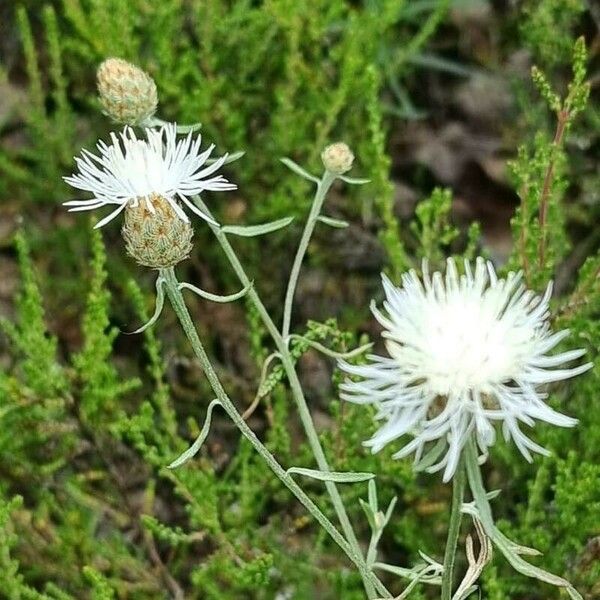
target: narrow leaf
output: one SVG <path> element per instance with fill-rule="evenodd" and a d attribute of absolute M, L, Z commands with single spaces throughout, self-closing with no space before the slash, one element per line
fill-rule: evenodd
<path fill-rule="evenodd" d="M 376 485 L 375 481 L 371 480 L 368 484 L 368 502 L 374 514 L 378 512 L 378 499 Z"/>
<path fill-rule="evenodd" d="M 373 347 L 373 343 L 368 343 L 361 346 L 350 351 L 342 353 L 332 350 L 317 342 L 297 334 L 292 334 L 288 337 L 295 339 L 298 339 L 304 342 L 316 350 L 330 357 L 338 359 L 346 359 L 358 356 Z"/>
<path fill-rule="evenodd" d="M 361 498 L 359 498 L 359 502 L 366 516 L 372 531 L 376 531 L 377 529 L 376 516 L 375 518 L 376 511 L 374 511 L 372 506 Z"/>
<path fill-rule="evenodd" d="M 400 577 L 418 581 L 432 585 L 441 585 L 440 569 L 433 565 L 424 565 L 422 562 L 411 569 L 399 567 L 385 563 L 375 562 L 373 567 L 396 575 Z"/>
<path fill-rule="evenodd" d="M 349 223 L 343 220 L 338 219 L 321 215 L 317 219 L 323 223 L 329 226 L 336 228 L 345 228 L 349 226 Z"/>
<path fill-rule="evenodd" d="M 387 525 L 390 519 L 394 509 L 397 501 L 397 497 L 395 495 L 390 502 L 386 511 L 385 516 L 385 525 Z"/>
<path fill-rule="evenodd" d="M 224 233 L 246 237 L 252 237 L 261 235 L 278 230 L 287 226 L 293 221 L 293 217 L 287 217 L 268 223 L 251 226 L 223 226 L 220 230 Z"/>
<path fill-rule="evenodd" d="M 233 294 L 227 295 L 216 295 L 201 289 L 187 282 L 183 282 L 178 285 L 179 289 L 188 289 L 204 299 L 219 303 L 228 303 L 239 299 L 246 295 L 252 286 L 252 282 L 241 290 Z"/>
<path fill-rule="evenodd" d="M 154 324 L 158 319 L 162 311 L 164 304 L 164 294 L 163 285 L 165 281 L 163 277 L 159 276 L 156 282 L 156 293 L 157 291 L 155 312 L 148 322 L 136 330 L 127 334 L 130 335 L 137 334 L 141 333 Z"/>
<path fill-rule="evenodd" d="M 357 472 L 330 472 L 296 467 L 292 467 L 287 470 L 288 475 L 296 474 L 305 476 L 322 481 L 328 481 L 338 483 L 351 483 L 367 481 L 372 479 L 375 477 L 375 473 Z"/>
<path fill-rule="evenodd" d="M 280 159 L 282 163 L 288 167 L 291 170 L 302 177 L 315 183 L 320 184 L 320 179 L 312 175 L 299 165 L 290 159 L 285 157 Z"/>
<path fill-rule="evenodd" d="M 180 125 L 176 126 L 176 129 L 177 133 L 182 134 L 186 134 L 188 133 L 197 131 L 202 128 L 202 124 L 201 122 L 197 122 L 192 124 L 186 125 Z"/>
<path fill-rule="evenodd" d="M 245 151 L 238 151 L 227 155 L 227 156 L 223 164 L 226 165 L 235 162 L 241 158 L 245 155 Z M 214 164 L 220 158 L 211 158 L 206 160 L 206 165 Z"/>
<path fill-rule="evenodd" d="M 344 176 L 339 176 L 339 179 L 349 184 L 356 185 L 362 185 L 366 184 L 370 182 L 370 180 L 365 178 L 355 178 Z"/>
<path fill-rule="evenodd" d="M 158 127 L 170 124 L 170 122 L 164 120 L 154 116 L 148 118 L 140 124 L 140 126 L 147 127 Z M 199 122 L 187 125 L 176 125 L 176 132 L 179 134 L 185 134 L 199 130 L 203 125 Z"/>
<path fill-rule="evenodd" d="M 197 438 L 191 447 L 180 455 L 175 461 L 168 465 L 168 469 L 173 469 L 182 465 L 197 454 L 207 437 L 210 430 L 212 416 L 212 412 L 215 406 L 222 404 L 218 399 L 214 399 L 208 406 L 207 412 L 204 424 Z"/>

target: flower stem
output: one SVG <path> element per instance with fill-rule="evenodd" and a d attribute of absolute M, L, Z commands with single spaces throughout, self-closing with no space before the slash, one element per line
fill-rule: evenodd
<path fill-rule="evenodd" d="M 462 458 L 453 477 L 453 493 L 449 527 L 444 558 L 441 594 L 441 600 L 451 600 L 452 596 L 452 592 L 454 568 L 462 515 L 461 509 L 463 504 L 466 481 L 466 475 Z"/>
<path fill-rule="evenodd" d="M 178 285 L 174 269 L 171 267 L 160 271 L 161 276 L 165 278 L 165 289 L 182 327 L 191 344 L 195 354 L 214 392 L 228 415 L 241 432 L 265 461 L 272 471 L 303 505 L 342 549 L 356 566 L 365 582 L 373 589 L 387 598 L 392 597 L 385 587 L 379 580 L 368 568 L 361 553 L 343 537 L 337 529 L 278 462 L 271 452 L 265 447 L 242 417 L 231 400 L 226 393 L 207 355 L 198 335 Z"/>
<path fill-rule="evenodd" d="M 318 185 L 307 221 L 306 222 L 298 248 L 294 259 L 286 292 L 283 317 L 282 334 L 283 339 L 287 340 L 290 330 L 292 309 L 297 283 L 303 260 L 319 216 L 327 193 L 332 184 L 335 181 L 336 175 L 326 170 Z"/>
<path fill-rule="evenodd" d="M 218 226 L 208 223 L 243 286 L 249 286 L 248 296 L 254 305 L 271 336 L 281 357 L 282 364 L 288 378 L 297 409 L 311 449 L 320 471 L 331 471 L 324 453 L 296 372 L 294 363 L 287 344 L 269 314 L 260 297 L 253 286 L 226 235 Z M 346 538 L 356 552 L 362 556 L 362 551 L 335 483 L 326 480 L 325 485 Z M 197 206 L 211 218 L 211 213 L 200 197 L 196 196 L 194 200 Z M 363 579 L 368 598 L 376 598 L 376 594 L 367 580 Z M 391 594 L 386 589 L 383 598 L 392 598 Z"/>

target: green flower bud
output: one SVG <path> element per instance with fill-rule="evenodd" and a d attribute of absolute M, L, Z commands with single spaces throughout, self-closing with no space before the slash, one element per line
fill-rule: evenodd
<path fill-rule="evenodd" d="M 132 125 L 139 124 L 150 117 L 156 112 L 158 101 L 156 85 L 153 79 L 145 72 L 136 66 L 122 59 L 116 58 L 109 58 L 100 65 L 97 71 L 97 83 L 101 105 L 105 113 L 116 122 Z"/>
<path fill-rule="evenodd" d="M 348 145 L 342 142 L 337 142 L 326 147 L 322 152 L 321 157 L 324 165 L 327 170 L 336 175 L 341 175 L 350 170 L 354 160 L 354 155 L 348 146 Z"/>

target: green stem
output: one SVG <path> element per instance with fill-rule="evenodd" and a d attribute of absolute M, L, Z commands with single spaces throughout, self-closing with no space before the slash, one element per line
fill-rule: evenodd
<path fill-rule="evenodd" d="M 452 503 L 448 534 L 444 558 L 444 569 L 442 579 L 441 600 L 451 600 L 453 583 L 454 568 L 462 515 L 461 509 L 463 504 L 466 481 L 466 475 L 462 458 L 453 477 L 453 492 Z"/>
<path fill-rule="evenodd" d="M 239 413 L 233 403 L 224 390 L 200 340 L 178 285 L 174 269 L 170 268 L 162 269 L 160 273 L 165 280 L 165 289 L 182 327 L 188 338 L 204 372 L 214 392 L 228 415 L 241 432 L 265 461 L 273 472 L 304 506 L 342 549 L 358 569 L 364 581 L 386 597 L 391 597 L 388 591 L 378 579 L 367 567 L 361 553 L 356 550 L 340 533 L 336 528 L 279 463 L 273 455 L 261 442 Z"/>
<path fill-rule="evenodd" d="M 307 221 L 306 222 L 298 248 L 294 259 L 286 292 L 284 304 L 282 335 L 283 339 L 287 340 L 290 330 L 292 309 L 298 279 L 303 261 L 305 255 L 327 193 L 336 177 L 334 174 L 326 170 L 318 185 Z"/>
<path fill-rule="evenodd" d="M 269 314 L 260 297 L 253 286 L 249 287 L 248 296 L 257 310 L 265 326 L 269 332 L 281 357 L 283 367 L 286 373 L 303 427 L 319 469 L 323 471 L 330 471 L 330 469 L 313 422 L 288 346 Z M 341 497 L 335 483 L 327 481 L 325 485 L 346 538 L 356 552 L 362 556 L 360 545 L 352 527 Z M 251 282 L 228 239 L 225 233 L 218 226 L 208 223 L 243 286 L 248 287 Z M 198 195 L 193 199 L 199 208 L 212 218 L 212 214 Z M 367 581 L 363 578 L 368 597 L 375 599 L 376 595 Z M 391 594 L 384 587 L 383 598 L 392 598 Z"/>
<path fill-rule="evenodd" d="M 466 443 L 464 456 L 468 479 L 470 488 L 479 518 L 486 534 L 515 570 L 524 575 L 558 587 L 564 588 L 573 600 L 584 600 L 580 593 L 565 579 L 544 570 L 529 563 L 521 557 L 521 554 L 532 554 L 531 549 L 521 547 L 505 536 L 495 525 L 491 508 L 485 488 L 478 461 L 478 455 L 476 441 L 472 438 Z"/>

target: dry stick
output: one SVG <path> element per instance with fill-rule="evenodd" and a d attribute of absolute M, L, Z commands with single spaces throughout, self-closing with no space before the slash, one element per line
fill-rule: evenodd
<path fill-rule="evenodd" d="M 281 358 L 282 364 L 286 372 L 297 408 L 312 451 L 320 471 L 330 471 L 330 469 L 309 411 L 297 373 L 288 346 L 268 312 L 246 273 L 226 235 L 219 226 L 208 223 L 224 251 L 239 279 L 244 287 L 249 286 L 248 296 L 253 303 L 274 341 Z M 346 538 L 355 551 L 362 556 L 362 552 L 338 490 L 334 482 L 326 481 L 325 485 L 330 497 Z M 195 196 L 194 200 L 197 206 L 207 215 L 212 218 L 211 212 L 199 196 Z M 371 599 L 375 597 L 365 581 L 367 593 Z M 392 598 L 391 594 L 386 590 L 385 598 Z"/>
<path fill-rule="evenodd" d="M 208 357 L 199 337 L 180 290 L 173 267 L 165 269 L 161 269 L 160 275 L 165 278 L 165 288 L 173 308 L 201 366 L 213 390 L 225 411 L 240 431 L 262 457 L 273 472 L 329 534 L 356 566 L 360 573 L 366 587 L 376 590 L 386 598 L 393 597 L 372 571 L 368 568 L 359 548 L 352 545 L 337 529 L 281 465 L 274 456 L 262 443 L 251 428 L 246 423 L 225 391 Z"/>
<path fill-rule="evenodd" d="M 567 110 L 562 109 L 557 112 L 558 121 L 554 139 L 552 143 L 552 148 L 549 163 L 545 174 L 543 186 L 540 198 L 539 217 L 540 231 L 541 235 L 538 252 L 539 262 L 539 267 L 543 268 L 545 259 L 546 245 L 546 229 L 549 198 L 553 181 L 554 169 L 557 151 L 562 142 L 570 114 Z"/>

